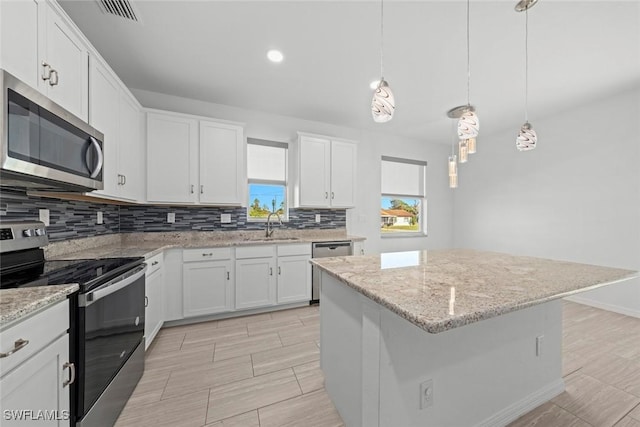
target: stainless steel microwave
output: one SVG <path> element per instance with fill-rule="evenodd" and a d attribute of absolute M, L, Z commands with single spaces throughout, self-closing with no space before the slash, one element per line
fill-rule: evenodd
<path fill-rule="evenodd" d="M 45 190 L 78 191 L 82 192 L 103 189 L 103 168 L 104 164 L 103 147 L 104 135 L 86 123 L 29 86 L 5 71 L 0 69 L 1 103 L 0 129 L 2 133 L 0 143 L 0 185 Z"/>

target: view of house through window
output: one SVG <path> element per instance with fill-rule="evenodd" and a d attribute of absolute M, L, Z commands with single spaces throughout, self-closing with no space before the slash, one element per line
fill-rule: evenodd
<path fill-rule="evenodd" d="M 284 221 L 288 217 L 287 194 L 287 144 L 278 142 L 266 141 L 248 138 L 247 151 L 248 197 L 247 219 L 256 221 L 265 220 L 271 212 L 279 214 Z"/>
<path fill-rule="evenodd" d="M 416 232 L 420 231 L 420 220 L 421 200 L 414 198 L 403 198 L 388 196 L 383 196 L 381 206 L 381 232 L 404 232 L 402 231 Z"/>
<path fill-rule="evenodd" d="M 385 235 L 401 233 L 407 233 L 422 234 L 426 233 L 425 216 L 426 211 L 425 194 L 425 182 L 426 162 L 422 161 L 383 156 L 381 167 L 381 195 L 380 218 L 381 233 Z"/>

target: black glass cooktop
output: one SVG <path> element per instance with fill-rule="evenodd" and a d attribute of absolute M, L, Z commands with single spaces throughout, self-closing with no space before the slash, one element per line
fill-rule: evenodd
<path fill-rule="evenodd" d="M 36 262 L 29 265 L 24 265 L 10 272 L 3 272 L 0 278 L 0 289 L 6 289 L 74 283 L 80 284 L 80 292 L 86 292 L 99 285 L 143 262 L 145 258 L 115 258 L 80 260 L 61 260 Z"/>

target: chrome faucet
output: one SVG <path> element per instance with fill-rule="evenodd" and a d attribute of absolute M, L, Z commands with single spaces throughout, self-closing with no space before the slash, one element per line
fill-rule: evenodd
<path fill-rule="evenodd" d="M 270 212 L 267 218 L 266 235 L 267 238 L 269 238 L 273 235 L 274 231 L 275 231 L 271 222 L 271 218 L 274 214 L 278 219 L 279 223 L 282 228 L 283 225 L 282 220 L 280 216 L 277 212 L 273 211 L 275 212 Z"/>

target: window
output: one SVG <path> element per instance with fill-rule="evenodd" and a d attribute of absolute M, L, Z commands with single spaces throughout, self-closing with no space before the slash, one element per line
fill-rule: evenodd
<path fill-rule="evenodd" d="M 247 145 L 248 206 L 247 211 L 248 221 L 265 221 L 271 212 L 277 212 L 284 220 L 288 218 L 287 193 L 287 144 L 284 143 L 248 138 Z"/>
<path fill-rule="evenodd" d="M 426 162 L 421 161 L 383 156 L 381 164 L 381 196 L 380 219 L 382 235 L 422 235 L 426 234 L 425 218 L 426 214 L 425 186 Z"/>

